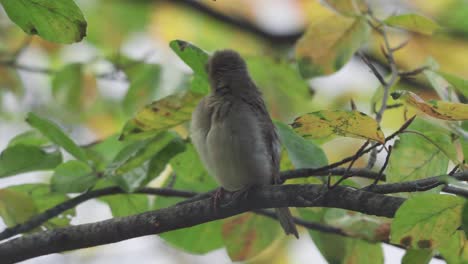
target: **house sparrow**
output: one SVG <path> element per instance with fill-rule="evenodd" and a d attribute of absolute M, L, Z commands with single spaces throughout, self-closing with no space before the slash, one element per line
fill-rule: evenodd
<path fill-rule="evenodd" d="M 268 113 L 260 92 L 249 75 L 245 62 L 237 52 L 230 50 L 222 50 L 215 53 L 209 60 L 207 67 L 211 89 L 211 93 L 202 99 L 192 115 L 191 129 L 192 141 L 202 161 L 209 172 L 225 190 L 233 192 L 247 189 L 254 186 L 279 183 L 280 171 L 280 154 L 281 148 L 279 138 L 274 125 Z M 292 234 L 298 237 L 298 233 L 288 207 L 276 209 L 277 216 L 286 234 Z"/>

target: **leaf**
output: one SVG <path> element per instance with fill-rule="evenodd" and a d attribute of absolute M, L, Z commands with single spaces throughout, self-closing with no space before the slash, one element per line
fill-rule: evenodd
<path fill-rule="evenodd" d="M 144 184 L 148 182 L 148 171 L 150 163 L 149 160 L 153 158 L 156 154 L 166 147 L 170 142 L 176 139 L 175 133 L 164 132 L 153 138 L 130 145 L 122 150 L 116 157 L 114 161 L 109 166 L 105 173 L 107 177 L 113 181 L 124 190 L 128 192 L 132 192 L 139 188 Z"/>
<path fill-rule="evenodd" d="M 427 17 L 415 14 L 403 14 L 401 15 L 397 15 L 391 16 L 384 20 L 384 23 L 390 26 L 402 28 L 410 31 L 422 34 L 428 35 L 432 35 L 436 31 L 440 29 L 440 26 L 435 22 Z"/>
<path fill-rule="evenodd" d="M 413 197 L 404 202 L 397 211 L 391 227 L 391 242 L 403 245 L 408 248 L 419 249 L 434 249 L 445 243 L 461 224 L 460 214 L 464 203 L 464 199 L 454 196 L 428 193 L 424 193 Z"/>
<path fill-rule="evenodd" d="M 327 224 L 341 229 L 354 238 L 360 238 L 369 241 L 379 242 L 388 240 L 390 230 L 390 226 L 389 222 L 377 217 L 335 208 L 328 208 L 323 215 L 323 222 Z"/>
<path fill-rule="evenodd" d="M 225 244 L 227 252 L 232 261 L 244 261 L 252 258 L 258 255 L 271 245 L 273 241 L 281 236 L 283 232 L 278 222 L 269 218 L 257 215 L 253 213 L 246 213 L 223 220 L 222 233 L 223 240 Z"/>
<path fill-rule="evenodd" d="M 0 155 L 0 178 L 4 177 L 32 171 L 49 170 L 53 169 L 62 162 L 62 157 L 60 151 L 54 151 L 49 153 L 36 146 L 20 145 L 15 145 L 4 150 Z"/>
<path fill-rule="evenodd" d="M 376 121 L 362 112 L 356 111 L 332 110 L 324 110 L 306 114 L 295 119 L 292 125 L 291 125 L 297 133 L 306 138 L 316 139 L 329 137 L 333 135 L 344 136 L 348 137 L 369 139 L 374 140 L 380 143 L 384 143 L 385 139 L 384 135 Z"/>
<path fill-rule="evenodd" d="M 165 147 L 149 161 L 147 175 L 143 185 L 145 185 L 153 179 L 160 175 L 160 174 L 166 167 L 169 163 L 170 160 L 178 154 L 184 152 L 186 149 L 185 143 L 180 139 L 176 139 L 171 142 Z"/>
<path fill-rule="evenodd" d="M 463 231 L 457 231 L 452 234 L 451 235 L 450 239 L 440 246 L 438 250 L 443 257 L 447 263 L 454 264 L 466 264 L 468 261 L 468 243 L 465 235 Z"/>
<path fill-rule="evenodd" d="M 360 0 L 324 0 L 323 2 L 328 6 L 337 12 L 343 15 L 348 16 L 353 16 L 360 15 L 366 11 L 367 9 L 366 3 Z"/>
<path fill-rule="evenodd" d="M 383 263 L 383 252 L 380 244 L 374 244 L 358 239 L 347 238 L 342 236 L 325 233 L 309 229 L 308 231 L 312 238 L 314 243 L 328 263 L 346 264 L 347 263 L 362 263 L 366 264 Z M 324 223 L 323 218 L 327 213 L 329 209 L 325 208 L 317 209 L 319 208 L 308 208 L 306 209 L 300 209 L 301 216 L 307 220 Z"/>
<path fill-rule="evenodd" d="M 432 250 L 424 249 L 408 249 L 403 257 L 402 262 L 402 264 L 411 264 L 416 263 L 421 264 L 425 264 L 429 263 L 432 258 L 434 254 Z"/>
<path fill-rule="evenodd" d="M 59 204 L 69 199 L 66 194 L 55 193 L 51 193 L 49 184 L 25 184 L 21 185 L 17 185 L 8 187 L 8 190 L 16 191 L 26 195 L 32 199 L 39 213 L 43 212 L 50 208 Z M 66 226 L 69 225 L 72 218 L 76 215 L 75 208 L 72 208 L 51 219 L 41 226 L 51 228 Z"/>
<path fill-rule="evenodd" d="M 456 157 L 456 153 L 449 135 L 444 131 L 438 127 L 418 118 L 416 118 L 407 130 L 417 131 L 428 137 L 431 141 L 419 135 L 410 133 L 401 134 L 395 143 L 390 157 L 386 174 L 388 183 L 397 182 L 410 181 L 425 178 L 429 175 L 441 175 L 446 174 L 448 166 L 449 157 Z M 437 146 L 433 145 L 433 142 L 437 144 Z"/>
<path fill-rule="evenodd" d="M 92 163 L 92 167 L 97 171 L 103 171 L 113 160 L 120 151 L 125 147 L 129 145 L 129 142 L 123 142 L 118 140 L 118 135 L 112 135 L 101 141 L 86 148 L 85 149 L 86 153 L 88 157 Z"/>
<path fill-rule="evenodd" d="M 133 113 L 136 109 L 145 105 L 149 103 L 155 97 L 157 88 L 158 88 L 161 73 L 161 69 L 160 65 L 154 64 L 147 64 L 133 61 L 129 61 L 130 67 L 123 68 L 126 74 L 130 80 L 130 85 L 124 98 L 123 102 L 123 106 L 127 113 Z"/>
<path fill-rule="evenodd" d="M 98 199 L 109 205 L 112 213 L 113 217 L 123 217 L 137 214 L 145 212 L 149 210 L 149 203 L 147 195 L 137 194 L 120 194 L 116 195 L 101 197 Z"/>
<path fill-rule="evenodd" d="M 468 80 L 462 78 L 452 74 L 439 71 L 435 72 L 442 76 L 445 80 L 449 82 L 455 90 L 459 91 L 463 96 L 468 98 Z"/>
<path fill-rule="evenodd" d="M 66 135 L 57 125 L 49 120 L 42 118 L 31 112 L 27 116 L 26 120 L 31 126 L 39 130 L 42 134 L 48 138 L 53 142 L 58 145 L 62 147 L 69 153 L 79 160 L 84 161 L 82 162 L 87 162 L 87 158 L 85 152 L 80 147 L 75 144 L 75 142 Z"/>
<path fill-rule="evenodd" d="M 164 233 L 159 236 L 168 243 L 178 248 L 192 253 L 203 254 L 219 248 L 223 247 L 224 243 L 221 234 L 222 221 L 215 221 L 187 228 Z M 185 151 L 175 156 L 170 163 L 176 175 L 176 179 L 173 188 L 202 192 L 213 190 L 217 185 L 213 178 L 209 175 L 202 164 L 193 144 L 188 144 Z M 154 209 L 164 208 L 172 205 L 182 200 L 182 198 L 177 198 L 161 197 L 159 196 L 155 198 Z"/>
<path fill-rule="evenodd" d="M 245 57 L 249 72 L 256 85 L 260 89 L 270 111 L 270 115 L 283 119 L 289 119 L 292 113 L 303 111 L 306 109 L 310 109 L 311 95 L 308 82 L 302 78 L 300 74 L 295 67 L 285 60 L 278 59 L 265 56 L 247 56 Z"/>
<path fill-rule="evenodd" d="M 370 28 L 365 19 L 359 17 L 353 18 L 345 17 L 338 15 L 332 15 L 321 21 L 313 21 L 309 26 L 304 34 L 299 40 L 296 45 L 296 58 L 298 62 L 299 70 L 304 78 L 309 78 L 321 75 L 330 74 L 342 68 L 359 48 L 367 41 L 370 33 Z"/>
<path fill-rule="evenodd" d="M 147 138 L 156 135 L 158 132 L 163 131 L 187 121 L 191 119 L 191 113 L 203 96 L 199 94 L 189 91 L 186 92 L 174 94 L 154 102 L 146 106 L 138 112 L 135 117 L 127 122 L 124 127 L 121 135 L 119 139 L 122 140 L 132 138 Z"/>
<path fill-rule="evenodd" d="M 468 104 L 456 103 L 444 101 L 439 101 L 433 100 L 429 101 L 425 101 L 417 95 L 411 92 L 407 91 L 398 91 L 391 94 L 394 99 L 399 99 L 404 100 L 408 104 L 415 107 L 426 114 L 433 117 L 440 119 L 453 121 L 468 120 Z"/>
<path fill-rule="evenodd" d="M 464 233 L 465 231 L 465 236 L 468 236 L 468 203 L 465 203 L 464 207 L 463 205 L 462 216 L 462 226 Z"/>
<path fill-rule="evenodd" d="M 290 128 L 286 125 L 280 122 L 275 122 L 275 125 L 279 134 L 280 139 L 282 143 L 285 147 L 288 152 L 288 156 L 291 161 L 296 169 L 303 168 L 316 168 L 327 165 L 328 163 L 327 157 L 321 148 L 312 142 L 304 139 L 304 138 L 298 135 Z"/>
<path fill-rule="evenodd" d="M 17 71 L 15 69 L 9 68 L 3 67 L 5 68 L 0 68 L 0 76 L 2 76 L 2 78 L 0 78 L 0 91 L 3 90 L 7 90 L 12 92 L 17 96 L 22 96 L 24 93 L 24 88 L 23 83 L 19 76 Z"/>
<path fill-rule="evenodd" d="M 431 57 L 429 57 L 426 61 L 426 65 L 430 66 L 430 70 L 424 70 L 424 73 L 423 71 L 425 77 L 433 88 L 437 93 L 437 94 L 442 100 L 446 100 L 448 101 L 449 99 L 447 91 L 447 87 L 451 86 L 449 82 L 435 71 L 436 70 L 440 67 L 436 61 Z"/>
<path fill-rule="evenodd" d="M 169 43 L 172 50 L 192 69 L 196 75 L 199 75 L 205 79 L 208 79 L 207 73 L 205 70 L 205 66 L 208 62 L 209 56 L 206 52 L 190 43 L 182 40 L 174 40 Z"/>
<path fill-rule="evenodd" d="M 7 226 L 10 227 L 24 222 L 37 213 L 37 209 L 32 199 L 26 195 L 22 193 L 13 190 L 5 189 L 0 189 L 0 215 Z"/>
<path fill-rule="evenodd" d="M 27 131 L 17 135 L 12 139 L 10 141 L 8 144 L 8 147 L 12 147 L 18 145 L 22 145 L 35 146 L 40 147 L 45 145 L 50 142 L 47 138 L 44 137 L 41 133 L 36 130 L 31 130 Z"/>
<path fill-rule="evenodd" d="M 86 163 L 80 161 L 74 160 L 70 160 L 60 165 L 56 168 L 54 173 L 51 179 L 51 188 L 54 192 L 71 193 L 78 193 L 83 192 L 94 186 L 98 179 L 97 175 L 93 171 Z"/>
<path fill-rule="evenodd" d="M 65 107 L 70 108 L 75 111 L 80 109 L 80 100 L 79 100 L 81 96 L 83 83 L 82 79 L 83 71 L 83 65 L 79 63 L 74 63 L 65 66 L 59 71 L 55 74 L 52 80 L 52 93 L 56 100 Z"/>
<path fill-rule="evenodd" d="M 27 33 L 31 35 L 37 34 L 47 40 L 60 43 L 71 43 L 81 41 L 86 34 L 87 24 L 79 7 L 75 4 L 73 0 L 49 1 L 27 0 L 1 0 L 0 2 L 3 6 L 10 19 L 23 29 Z"/>
<path fill-rule="evenodd" d="M 462 149 L 463 157 L 464 157 L 464 161 L 467 162 L 468 160 L 468 137 L 467 139 L 464 135 L 460 137 L 460 141 Z M 462 122 L 462 126 L 461 126 L 464 131 L 468 131 L 468 123 L 467 121 L 463 121 L 465 122 Z"/>

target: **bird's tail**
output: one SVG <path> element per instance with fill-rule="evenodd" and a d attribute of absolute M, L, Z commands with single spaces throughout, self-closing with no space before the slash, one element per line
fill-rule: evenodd
<path fill-rule="evenodd" d="M 285 207 L 283 208 L 276 208 L 275 210 L 279 221 L 286 234 L 292 234 L 297 238 L 299 238 L 298 232 L 291 213 L 289 209 L 290 208 Z"/>

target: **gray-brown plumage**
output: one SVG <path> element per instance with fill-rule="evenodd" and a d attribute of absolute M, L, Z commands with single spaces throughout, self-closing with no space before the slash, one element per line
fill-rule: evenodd
<path fill-rule="evenodd" d="M 215 53 L 210 59 L 207 66 L 211 89 L 211 93 L 202 99 L 193 113 L 191 127 L 192 140 L 207 170 L 218 182 L 223 188 L 229 191 L 243 190 L 255 185 L 275 184 L 279 181 L 280 143 L 278 135 L 266 108 L 260 92 L 249 76 L 245 62 L 236 51 L 224 50 Z M 298 237 L 297 231 L 290 212 L 288 208 L 278 208 L 276 210 L 280 223 L 287 234 L 293 234 Z"/>

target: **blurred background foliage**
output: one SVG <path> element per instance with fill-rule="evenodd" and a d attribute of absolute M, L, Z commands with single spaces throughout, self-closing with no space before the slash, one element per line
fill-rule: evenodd
<path fill-rule="evenodd" d="M 65 182 L 51 180 L 51 186 L 57 188 L 51 200 L 41 200 L 49 185 L 41 184 L 32 190 L 30 185 L 11 187 L 0 193 L 4 208 L 17 208 L 8 201 L 12 200 L 24 207 L 28 199 L 35 201 L 19 215 L 9 213 L 2 215 L 5 225 L 14 225 L 66 198 L 65 193 L 85 191 L 96 183 L 100 188 L 117 183 L 120 187 L 132 191 L 142 186 L 164 186 L 171 181 L 171 175 L 178 175 L 174 187 L 196 191 L 208 191 L 216 186 L 200 165 L 192 146 L 187 144 L 188 128 L 186 121 L 174 127 L 172 132 L 162 132 L 157 139 L 121 143 L 117 138 L 125 124 L 143 106 L 177 92 L 205 89 L 207 83 L 191 75 L 192 70 L 184 64 L 168 44 L 175 39 L 185 40 L 208 52 L 223 49 L 235 49 L 245 57 L 252 76 L 262 91 L 270 112 L 274 119 L 290 124 L 298 116 L 317 110 L 351 109 L 350 99 L 359 110 L 373 117 L 373 103 L 378 109 L 382 96 L 378 80 L 356 54 L 343 52 L 350 58 L 303 78 L 297 64 L 301 55 L 327 48 L 316 40 L 322 29 L 334 30 L 348 23 L 336 21 L 337 11 L 346 13 L 349 8 L 333 4 L 341 1 L 322 2 L 307 0 L 258 1 L 120 0 L 75 0 L 88 22 L 86 38 L 79 43 L 68 45 L 53 43 L 36 36 L 29 37 L 0 10 L 0 149 L 5 149 L 14 136 L 23 144 L 43 147 L 58 144 L 80 160 L 63 162 L 52 175 Z M 401 71 L 410 71 L 429 64 L 438 75 L 422 74 L 401 78 L 392 90 L 407 90 L 415 92 L 424 99 L 453 99 L 439 91 L 449 85 L 457 86 L 457 100 L 466 104 L 468 85 L 468 2 L 463 0 L 405 1 L 387 1 L 369 0 L 372 11 L 382 20 L 391 15 L 412 12 L 427 16 L 441 25 L 434 34 L 427 35 L 393 28 L 388 31 L 391 47 L 407 42 L 405 47 L 395 52 L 396 63 Z M 205 253 L 227 245 L 227 254 L 234 260 L 241 260 L 265 252 L 254 260 L 282 263 L 286 252 L 270 248 L 285 248 L 276 222 L 256 215 L 248 214 L 220 221 L 162 235 L 167 242 L 192 253 Z M 384 261 L 380 246 L 355 239 L 344 240 L 311 231 L 311 235 L 325 258 L 332 263 L 345 263 L 352 258 L 360 263 L 376 263 Z M 339 219 L 352 218 L 347 224 L 364 222 L 368 225 L 350 228 L 372 240 L 389 222 L 357 214 L 345 215 L 343 210 L 305 209 L 299 213 L 308 219 L 339 225 Z M 180 199 L 158 197 L 150 201 L 145 196 L 133 194 L 99 198 L 111 208 L 112 216 L 123 216 L 170 205 Z M 381 50 L 382 38 L 370 28 L 351 42 L 383 72 L 389 73 L 389 66 Z M 29 129 L 24 121 L 28 112 L 33 112 L 58 124 L 75 141 L 63 143 L 61 136 L 46 138 L 33 132 L 22 133 Z M 321 147 L 326 155 L 322 166 L 353 154 L 365 140 L 339 137 L 325 142 Z M 398 107 L 387 110 L 380 126 L 386 135 L 401 126 L 405 116 L 412 116 L 416 110 Z M 60 186 L 71 184 L 68 178 L 71 174 L 89 175 L 88 165 L 99 172 L 111 175 L 112 182 L 94 178 L 83 182 L 83 178 L 69 191 Z M 402 174 L 400 165 L 409 160 L 392 156 L 399 160 L 390 163 L 388 179 L 393 182 L 402 181 L 395 176 L 417 179 L 428 175 L 422 172 Z M 44 172 L 24 178 L 14 177 L 0 180 L 2 188 L 28 182 L 49 182 L 52 173 Z M 70 210 L 46 224 L 52 226 L 66 226 L 76 210 Z M 449 158 L 443 157 L 424 171 L 446 173 Z M 248 246 L 237 241 L 256 232 L 260 232 L 251 252 L 241 246 Z M 466 146 L 458 146 L 450 151 L 453 163 L 461 162 Z M 47 162 L 40 170 L 54 168 L 63 161 L 38 155 L 38 159 Z M 292 160 L 284 159 L 283 169 L 299 167 L 293 153 L 283 153 Z M 166 103 L 167 112 L 184 121 L 188 113 L 174 111 L 170 101 Z M 440 142 L 450 144 L 449 132 L 445 131 Z M 429 125 L 421 122 L 413 125 L 423 132 Z M 366 166 L 367 161 L 364 157 L 356 162 L 356 167 Z M 404 135 L 400 143 L 416 140 L 410 135 Z M 205 245 L 197 245 L 198 240 L 211 241 Z M 232 225 L 248 221 L 249 225 Z M 307 151 L 318 151 L 306 145 Z M 347 180 L 348 185 L 361 184 Z M 15 149 L 26 154 L 28 149 Z M 389 105 L 398 103 L 390 98 Z M 371 256 L 364 254 L 365 250 L 372 252 Z M 313 25 L 324 25 L 319 30 Z M 268 242 L 277 239 L 273 246 Z M 297 42 L 304 31 L 304 38 Z M 4 215 L 17 217 L 12 220 Z"/>

